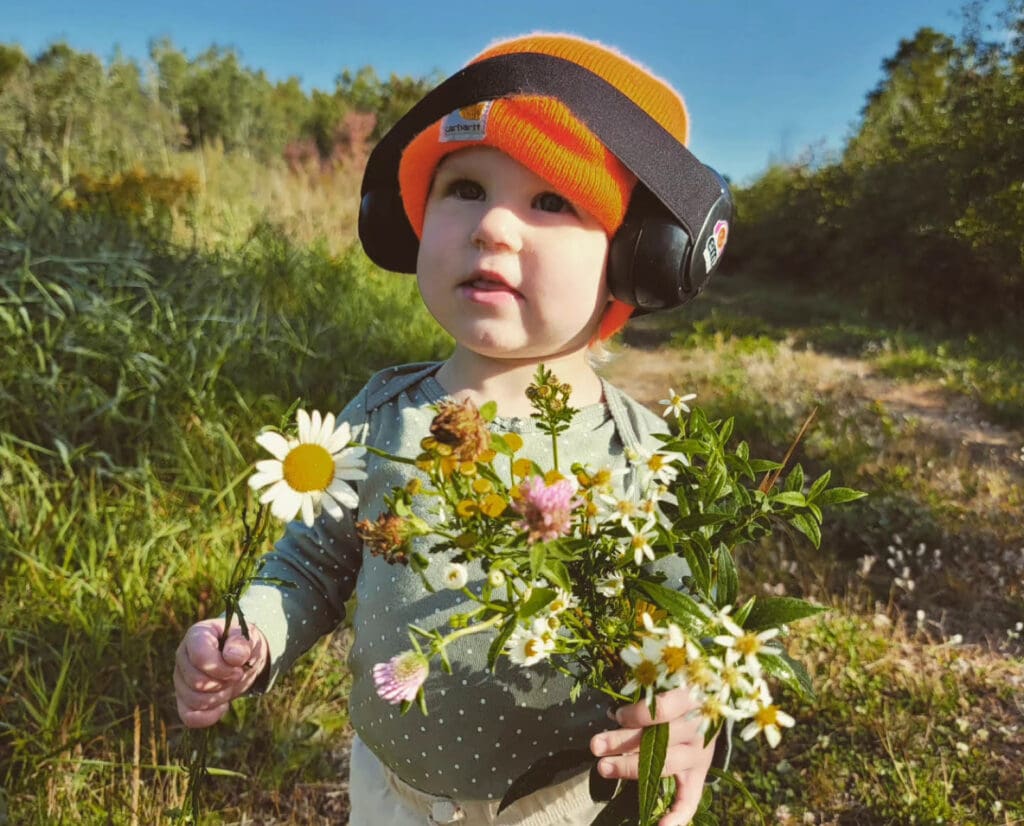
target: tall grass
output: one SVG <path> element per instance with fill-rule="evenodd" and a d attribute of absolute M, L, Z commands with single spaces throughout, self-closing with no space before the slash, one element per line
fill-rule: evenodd
<path fill-rule="evenodd" d="M 176 245 L 161 230 L 103 210 L 67 211 L 42 179 L 10 166 L 0 173 L 0 394 L 0 771 L 5 791 L 0 807 L 14 823 L 158 823 L 181 798 L 181 732 L 169 697 L 173 652 L 185 626 L 219 607 L 215 598 L 237 543 L 246 469 L 254 454 L 252 436 L 260 424 L 274 420 L 298 396 L 323 409 L 339 409 L 374 370 L 398 360 L 436 359 L 450 346 L 419 304 L 413 280 L 379 272 L 353 246 L 334 256 L 323 246 L 298 247 L 279 227 L 258 222 L 241 246 L 207 250 Z M 229 738 L 214 759 L 252 768 L 283 783 L 312 772 L 301 756 L 305 737 L 344 727 L 345 676 L 323 655 L 292 674 L 292 698 L 276 702 L 273 725 L 252 727 L 258 734 Z"/>

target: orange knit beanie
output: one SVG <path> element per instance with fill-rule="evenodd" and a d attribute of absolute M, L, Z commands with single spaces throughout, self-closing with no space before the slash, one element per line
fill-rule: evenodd
<path fill-rule="evenodd" d="M 623 221 L 636 178 L 562 102 L 551 97 L 517 96 L 464 108 L 427 127 L 406 146 L 399 167 L 399 183 L 404 209 L 417 236 L 421 238 L 427 199 L 436 167 L 444 156 L 463 148 L 482 145 L 497 148 L 542 177 L 577 206 L 589 212 L 612 237 Z M 500 55 L 531 52 L 545 54 L 573 61 L 609 82 L 639 105 L 682 144 L 688 141 L 688 116 L 682 99 L 669 85 L 619 53 L 600 44 L 569 35 L 534 34 L 494 44 L 472 60 L 469 64 Z M 602 318 L 598 336 L 603 341 L 623 327 L 634 308 L 614 299 Z"/>

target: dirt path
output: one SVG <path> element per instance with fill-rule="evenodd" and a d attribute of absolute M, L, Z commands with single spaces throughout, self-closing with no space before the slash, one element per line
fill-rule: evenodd
<path fill-rule="evenodd" d="M 1000 463 L 1008 462 L 1021 464 L 1024 433 L 998 426 L 985 420 L 975 403 L 970 399 L 946 390 L 935 380 L 898 380 L 876 374 L 869 362 L 859 359 L 814 352 L 800 352 L 798 368 L 801 380 L 814 385 L 815 391 L 828 394 L 840 385 L 857 396 L 863 404 L 879 403 L 890 416 L 903 422 L 912 422 L 931 439 L 952 449 L 988 453 Z M 601 371 L 614 383 L 643 403 L 657 410 L 669 386 L 681 392 L 689 388 L 678 387 L 680 375 L 692 373 L 706 357 L 658 343 L 644 335 L 635 346 L 626 347 Z M 707 359 L 708 369 L 714 369 L 713 360 Z"/>

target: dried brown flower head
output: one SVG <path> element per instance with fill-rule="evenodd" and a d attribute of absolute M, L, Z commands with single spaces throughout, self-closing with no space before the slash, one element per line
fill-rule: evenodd
<path fill-rule="evenodd" d="M 461 403 L 446 401 L 441 403 L 430 427 L 430 432 L 439 444 L 449 446 L 454 457 L 463 462 L 475 462 L 490 448 L 490 434 L 487 424 L 472 401 L 467 400 Z"/>
<path fill-rule="evenodd" d="M 356 529 L 359 536 L 369 547 L 373 556 L 381 556 L 390 564 L 398 564 L 407 565 L 409 561 L 408 547 L 407 543 L 411 533 L 405 519 L 389 512 L 381 513 L 376 522 L 365 519 L 356 524 Z"/>

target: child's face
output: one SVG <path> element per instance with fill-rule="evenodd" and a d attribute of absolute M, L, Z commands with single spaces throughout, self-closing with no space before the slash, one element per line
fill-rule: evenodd
<path fill-rule="evenodd" d="M 546 181 L 504 153 L 489 147 L 473 147 L 450 154 L 440 163 L 428 198 L 417 266 L 418 284 L 427 308 L 462 347 L 491 358 L 539 360 L 584 349 L 592 339 L 609 298 L 604 274 L 609 241 L 602 226 L 589 214 L 575 208 Z"/>

